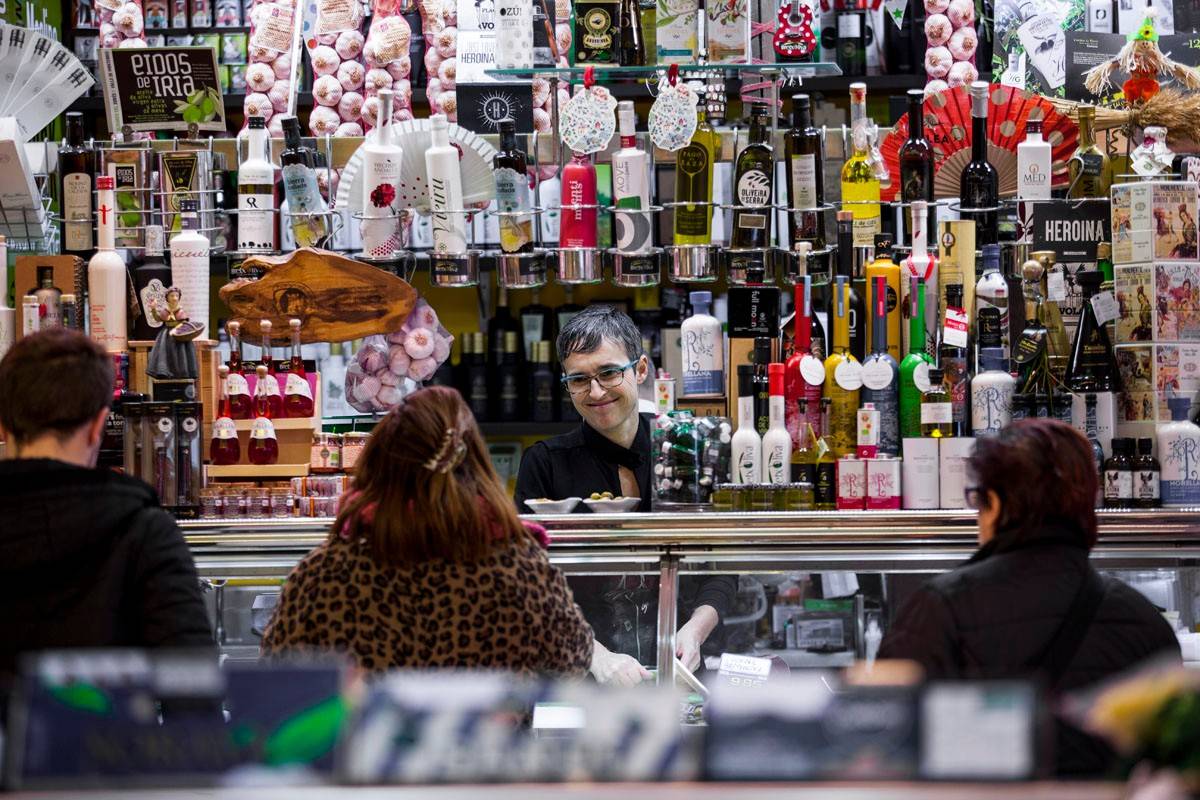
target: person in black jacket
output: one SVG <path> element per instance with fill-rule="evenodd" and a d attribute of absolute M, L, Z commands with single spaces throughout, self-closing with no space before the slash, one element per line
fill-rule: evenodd
<path fill-rule="evenodd" d="M 48 649 L 100 647 L 213 647 L 213 639 L 191 553 L 173 517 L 161 507 L 153 490 L 140 480 L 94 469 L 114 389 L 113 359 L 88 338 L 74 331 L 55 329 L 26 337 L 15 344 L 0 363 L 0 435 L 6 440 L 8 460 L 0 461 L 0 651 L 0 698 L 15 674 L 21 653 Z"/>
<path fill-rule="evenodd" d="M 611 306 L 593 305 L 569 320 L 558 336 L 557 349 L 564 371 L 563 384 L 584 421 L 576 431 L 535 444 L 524 454 L 519 468 L 515 497 L 519 512 L 530 513 L 526 500 L 544 498 L 587 497 L 595 491 L 640 498 L 639 511 L 651 511 L 651 415 L 638 413 L 638 387 L 649 375 L 640 332 L 630 318 Z M 591 671 L 599 682 L 628 686 L 651 677 L 643 665 L 656 663 L 658 578 L 643 576 L 575 578 L 571 582 L 575 597 L 597 636 Z M 676 633 L 676 654 L 689 670 L 701 666 L 702 647 L 712 652 L 718 649 L 721 620 L 731 610 L 738 583 L 735 576 L 683 576 L 679 581 L 678 619 L 683 623 Z M 584 503 L 576 511 L 590 511 Z"/>
<path fill-rule="evenodd" d="M 1181 657 L 1177 637 L 1157 609 L 1137 591 L 1113 578 L 1099 576 L 1089 563 L 1089 552 L 1098 537 L 1094 507 L 1098 489 L 1097 469 L 1089 442 L 1069 425 L 1048 419 L 1028 419 L 1009 425 L 997 437 L 980 438 L 968 463 L 967 503 L 978 511 L 980 549 L 965 565 L 930 580 L 906 600 L 883 640 L 878 657 L 919 661 L 929 679 L 990 679 L 1036 677 L 1055 695 L 1088 686 L 1154 656 Z M 1057 726 L 1056 771 L 1062 775 L 1100 775 L 1112 764 L 1113 755 L 1102 743 L 1061 722 Z"/>

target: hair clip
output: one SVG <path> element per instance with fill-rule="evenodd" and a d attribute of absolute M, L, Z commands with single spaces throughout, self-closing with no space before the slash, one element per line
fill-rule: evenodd
<path fill-rule="evenodd" d="M 465 456 L 466 450 L 466 443 L 458 436 L 455 428 L 448 428 L 444 434 L 442 440 L 436 453 L 422 465 L 427 470 L 443 474 L 449 473 L 459 465 Z"/>

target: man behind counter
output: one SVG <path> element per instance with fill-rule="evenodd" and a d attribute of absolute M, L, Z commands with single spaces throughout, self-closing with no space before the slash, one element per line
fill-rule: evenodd
<path fill-rule="evenodd" d="M 515 495 L 519 512 L 530 513 L 526 499 L 586 497 L 595 492 L 611 492 L 613 496 L 640 497 L 639 512 L 651 511 L 651 415 L 638 414 L 638 386 L 647 379 L 648 367 L 639 330 L 630 318 L 613 307 L 593 305 L 571 319 L 558 335 L 557 349 L 564 372 L 563 383 L 583 421 L 578 430 L 534 444 L 521 459 Z M 643 664 L 654 663 L 655 655 L 658 587 L 656 578 L 630 576 L 574 579 L 576 599 L 597 636 L 590 671 L 599 682 L 631 686 L 651 677 Z M 688 620 L 676 632 L 676 656 L 692 671 L 701 665 L 701 649 L 731 608 L 737 585 L 735 576 L 681 577 L 679 618 Z M 577 511 L 589 511 L 582 503 Z"/>

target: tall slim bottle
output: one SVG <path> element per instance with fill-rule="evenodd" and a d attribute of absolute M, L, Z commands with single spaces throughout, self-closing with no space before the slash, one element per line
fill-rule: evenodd
<path fill-rule="evenodd" d="M 499 217 L 500 241 L 501 250 L 506 253 L 532 253 L 534 240 L 532 215 L 516 213 L 531 209 L 529 180 L 525 155 L 517 146 L 515 122 L 510 118 L 499 122 L 500 149 L 493 160 L 498 210 L 504 214 Z"/>
<path fill-rule="evenodd" d="M 360 227 L 363 253 L 371 259 L 391 260 L 402 247 L 398 210 L 395 206 L 399 184 L 403 150 L 394 142 L 392 125 L 393 93 L 391 89 L 381 89 L 378 94 L 380 101 L 380 125 L 362 144 L 363 159 L 362 163 L 363 177 L 362 217 Z"/>
<path fill-rule="evenodd" d="M 115 179 L 111 176 L 97 176 L 97 216 L 98 248 L 88 263 L 89 316 L 91 337 L 109 353 L 120 353 L 127 351 L 127 270 L 124 260 L 115 250 L 115 218 L 116 212 L 114 196 Z"/>
<path fill-rule="evenodd" d="M 883 278 L 885 285 L 885 298 L 886 308 L 884 320 L 888 351 L 894 362 L 898 363 L 901 357 L 901 270 L 892 257 L 892 234 L 881 233 L 875 236 L 874 247 L 874 259 L 866 268 L 865 287 L 873 287 L 877 278 Z M 866 337 L 868 341 L 875 342 L 874 325 L 874 313 L 866 319 Z"/>
<path fill-rule="evenodd" d="M 242 344 L 240 322 L 228 321 L 226 327 L 230 346 L 229 371 L 225 384 L 230 401 L 230 417 L 236 420 L 251 419 L 253 412 L 253 401 L 245 375 L 245 369 L 242 359 Z"/>
<path fill-rule="evenodd" d="M 780 363 L 773 363 L 768 366 L 769 388 L 769 423 L 767 431 L 763 437 L 763 476 L 764 482 L 777 485 L 791 483 L 791 462 L 792 440 L 785 423 L 784 373 L 786 367 Z"/>
<path fill-rule="evenodd" d="M 617 210 L 614 216 L 616 245 L 619 252 L 626 254 L 643 254 L 649 251 L 652 241 L 652 218 L 648 211 L 650 206 L 649 191 L 649 155 L 636 144 L 636 116 L 633 101 L 619 101 L 618 106 L 619 129 L 622 147 L 612 156 L 613 198 Z"/>
<path fill-rule="evenodd" d="M 757 431 L 754 409 L 754 390 L 753 367 L 749 365 L 738 365 L 738 425 L 731 442 L 731 457 L 733 469 L 732 482 L 738 484 L 756 484 L 762 482 L 762 440 Z"/>
<path fill-rule="evenodd" d="M 795 305 L 793 343 L 793 351 L 786 363 L 785 376 L 785 416 L 788 429 L 793 435 L 793 446 L 799 448 L 806 421 L 815 432 L 820 430 L 820 402 L 824 380 L 823 358 L 815 356 L 812 345 L 814 324 L 819 325 L 819 321 L 812 313 L 811 288 L 811 276 L 805 275 L 795 288 Z M 799 411 L 802 403 L 805 412 Z M 824 356 L 823 344 L 820 356 Z M 822 329 L 820 336 L 825 337 Z"/>
<path fill-rule="evenodd" d="M 279 419 L 283 417 L 283 399 L 277 379 L 278 367 L 274 358 L 271 344 L 272 324 L 269 320 L 264 319 L 260 321 L 260 329 L 262 333 L 260 365 L 256 373 L 258 377 L 254 394 L 256 406 L 256 414 L 262 415 L 257 406 L 261 401 L 269 404 L 271 419 Z M 266 376 L 265 382 L 262 375 Z M 266 372 L 261 371 L 265 368 Z"/>
<path fill-rule="evenodd" d="M 1107 330 L 1099 322 L 1091 301 L 1099 292 L 1104 277 L 1097 269 L 1077 272 L 1076 279 L 1082 290 L 1082 309 L 1064 381 L 1072 394 L 1072 423 L 1077 430 L 1086 431 L 1087 409 L 1085 403 L 1086 397 L 1094 395 L 1096 430 L 1105 453 L 1111 454 L 1110 447 L 1116 424 L 1116 394 L 1119 390 L 1119 375 Z"/>
<path fill-rule="evenodd" d="M 192 322 L 202 324 L 209 330 L 210 296 L 210 243 L 208 238 L 199 231 L 198 202 L 194 200 L 182 200 L 180 204 L 181 231 L 173 236 L 170 243 L 172 281 L 182 294 L 181 303 Z"/>
<path fill-rule="evenodd" d="M 870 147 L 869 120 L 866 113 L 866 83 L 854 83 L 850 85 L 852 155 L 844 163 L 841 175 L 841 185 L 843 209 L 851 213 L 853 220 L 853 247 L 868 248 L 872 246 L 874 235 L 880 231 L 881 219 L 880 203 L 881 191 L 880 182 L 870 161 Z"/>
<path fill-rule="evenodd" d="M 431 117 L 431 134 L 432 146 L 424 153 L 429 183 L 431 214 L 434 243 L 434 252 L 439 255 L 460 256 L 466 254 L 467 248 L 466 216 L 463 212 L 463 195 L 461 171 L 457 149 L 449 143 L 448 120 L 445 114 L 436 114 Z"/>
<path fill-rule="evenodd" d="M 712 241 L 712 206 L 714 165 L 718 158 L 721 144 L 720 137 L 707 120 L 705 102 L 701 102 L 697 111 L 698 116 L 697 127 L 689 143 L 678 153 L 676 161 L 677 173 L 676 202 L 686 204 L 676 206 L 674 210 L 674 245 L 709 245 Z"/>
<path fill-rule="evenodd" d="M 1012 421 L 1012 400 L 1015 389 L 1015 380 L 1008 371 L 1008 359 L 1000 345 L 1000 311 L 993 307 L 980 308 L 978 317 L 979 343 L 979 369 L 971 380 L 971 434 L 976 437 L 996 435 Z"/>
<path fill-rule="evenodd" d="M 932 146 L 925 136 L 923 109 L 925 94 L 923 89 L 914 89 L 907 92 L 907 115 L 909 131 L 907 140 L 901 145 L 898 156 L 900 169 L 900 197 L 911 209 L 913 201 L 924 201 L 932 205 L 933 197 L 934 154 Z M 909 215 L 905 214 L 904 224 L 908 241 L 912 242 L 913 230 Z M 923 229 L 927 237 L 935 226 L 930 212 Z M 928 205 L 927 210 L 934 206 Z"/>
<path fill-rule="evenodd" d="M 837 258 L 837 276 L 847 278 L 847 315 L 849 330 L 849 343 L 850 351 L 860 362 L 865 357 L 867 340 L 866 327 L 866 314 L 867 308 L 862 295 L 854 288 L 854 268 L 853 221 L 851 212 L 840 210 L 837 214 L 837 235 L 838 239 Z M 832 320 L 837 297 L 833 297 L 826 316 Z"/>
<path fill-rule="evenodd" d="M 301 331 L 302 323 L 300 319 L 289 319 L 291 348 L 289 367 L 285 383 L 283 406 L 286 418 L 308 418 L 313 416 L 315 411 L 314 399 L 309 385 L 301 351 Z"/>
<path fill-rule="evenodd" d="M 240 459 L 240 445 L 227 390 L 227 379 L 229 375 L 229 367 L 221 364 L 218 368 L 219 394 L 219 403 L 212 430 L 209 454 L 211 463 L 215 465 L 236 465 Z"/>
<path fill-rule="evenodd" d="M 329 223 L 325 213 L 327 209 L 318 188 L 315 170 L 315 154 L 312 149 L 303 145 L 298 119 L 294 116 L 284 117 L 285 147 L 280 156 L 284 190 L 290 216 L 290 225 L 298 247 L 318 247 L 329 234 Z"/>
<path fill-rule="evenodd" d="M 264 118 L 252 115 L 247 121 L 246 144 L 246 158 L 239 166 L 237 174 L 238 187 L 237 241 L 240 252 L 273 252 L 278 248 L 278 238 L 276 234 L 274 165 L 270 161 L 269 145 L 270 141 Z"/>
<path fill-rule="evenodd" d="M 646 62 L 646 53 L 639 0 L 620 0 L 619 28 L 620 32 L 620 66 L 644 66 Z"/>
<path fill-rule="evenodd" d="M 86 259 L 90 257 L 93 249 L 93 182 L 96 170 L 94 150 L 85 141 L 82 114 L 78 112 L 68 112 L 66 116 L 67 124 L 67 144 L 58 150 L 59 173 L 61 177 L 61 207 L 63 223 L 63 233 L 62 252 Z"/>
<path fill-rule="evenodd" d="M 785 135 L 784 140 L 787 165 L 787 202 L 790 209 L 817 209 L 824 205 L 823 152 L 820 130 L 812 125 L 811 101 L 807 94 L 797 94 L 792 97 L 793 109 L 792 127 Z M 825 248 L 824 211 L 793 211 L 788 214 L 790 246 L 793 251 L 800 240 L 810 242 L 814 250 L 821 250 Z"/>
<path fill-rule="evenodd" d="M 960 188 L 961 218 L 974 221 L 976 225 L 976 245 L 980 246 L 997 242 L 998 216 L 997 211 L 967 211 L 971 209 L 997 208 L 999 202 L 998 173 L 988 160 L 987 115 L 989 96 L 989 84 L 985 81 L 974 81 L 970 88 L 972 116 L 972 151 L 971 160 L 962 170 Z"/>
<path fill-rule="evenodd" d="M 771 230 L 774 168 L 772 148 L 769 143 L 770 117 L 767 109 L 755 108 L 751 120 L 749 142 L 737 156 L 733 197 L 736 208 L 733 214 L 733 228 L 730 246 L 735 249 L 756 249 L 769 247 L 771 243 Z"/>
<path fill-rule="evenodd" d="M 982 247 L 983 271 L 976 284 L 975 292 L 977 315 L 983 308 L 994 308 L 998 310 L 1001 341 L 999 345 L 1005 358 L 1009 355 L 1009 293 L 1007 281 L 1000 271 L 1000 248 L 998 244 L 987 244 Z"/>
<path fill-rule="evenodd" d="M 849 283 L 845 276 L 838 275 L 834 289 L 834 311 L 832 352 L 825 362 L 826 376 L 823 395 L 831 401 L 829 409 L 829 445 L 837 457 L 854 454 L 856 446 L 856 416 L 859 406 L 862 372 L 861 364 L 849 349 Z"/>
<path fill-rule="evenodd" d="M 966 437 L 970 435 L 970 376 L 968 355 L 970 351 L 969 337 L 966 344 L 960 344 L 944 339 L 939 349 L 939 365 L 942 369 L 946 386 L 950 394 L 952 409 L 952 435 L 958 437 Z M 961 284 L 949 284 L 947 288 L 947 309 L 963 310 L 963 289 Z M 942 325 L 943 332 L 947 327 L 945 323 Z"/>
<path fill-rule="evenodd" d="M 1094 131 L 1096 108 L 1090 105 L 1080 105 L 1078 109 L 1079 124 L 1078 131 L 1078 146 L 1068 165 L 1070 177 L 1068 196 L 1072 198 L 1107 198 L 1109 194 L 1109 180 L 1111 175 L 1106 154 L 1096 143 Z"/>
<path fill-rule="evenodd" d="M 886 324 L 888 288 L 884 277 L 877 275 L 872 283 L 873 335 L 871 352 L 863 362 L 861 399 L 863 403 L 873 403 L 879 415 L 879 433 L 878 452 L 889 455 L 900 455 L 899 402 L 899 378 L 897 360 L 891 355 L 888 340 L 888 328 Z"/>
<path fill-rule="evenodd" d="M 1060 380 L 1064 377 L 1070 354 L 1070 346 L 1058 301 L 1050 296 L 1049 289 L 1052 281 L 1065 283 L 1065 269 L 1056 263 L 1056 253 L 1052 250 L 1030 252 L 1030 257 L 1040 268 L 1025 277 L 1036 276 L 1035 285 L 1030 286 L 1027 279 L 1024 283 L 1024 295 L 1026 299 L 1026 315 L 1029 319 L 1035 314 L 1040 314 L 1040 323 L 1046 327 L 1048 338 L 1048 365 L 1054 376 Z M 1041 308 L 1029 308 L 1031 297 Z"/>
<path fill-rule="evenodd" d="M 1025 125 L 1026 137 L 1017 147 L 1017 199 L 1048 200 L 1052 198 L 1052 146 L 1042 138 L 1042 120 L 1037 120 L 1027 120 Z"/>
<path fill-rule="evenodd" d="M 590 156 L 585 153 L 573 153 L 572 161 L 563 168 L 562 177 L 560 232 L 559 243 L 561 248 L 582 249 L 593 249 L 597 247 L 597 175 Z"/>
<path fill-rule="evenodd" d="M 909 351 L 899 366 L 899 396 L 900 434 L 903 439 L 921 437 L 921 397 L 930 385 L 929 371 L 933 362 L 926 350 L 925 303 L 925 284 L 923 279 L 913 276 L 910 280 L 910 314 Z"/>

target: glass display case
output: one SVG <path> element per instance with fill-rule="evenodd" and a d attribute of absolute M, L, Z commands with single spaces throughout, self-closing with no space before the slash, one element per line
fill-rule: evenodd
<path fill-rule="evenodd" d="M 875 512 L 583 514 L 535 518 L 551 533 L 550 559 L 569 577 L 586 613 L 588 592 L 616 591 L 634 610 L 625 623 L 636 636 L 636 656 L 662 678 L 675 674 L 674 633 L 681 622 L 678 600 L 691 581 L 726 575 L 737 582 L 733 605 L 702 651 L 709 669 L 715 667 L 721 652 L 776 656 L 792 668 L 843 666 L 866 654 L 909 593 L 928 576 L 960 564 L 976 550 L 975 514 L 961 511 Z M 222 649 L 226 658 L 252 659 L 283 582 L 294 563 L 325 538 L 331 519 L 263 519 L 239 521 L 218 520 L 181 523 L 194 553 Z M 1200 616 L 1200 517 L 1192 510 L 1099 512 L 1100 537 L 1091 557 L 1097 568 L 1136 587 L 1169 616 L 1177 629 L 1193 631 Z"/>

